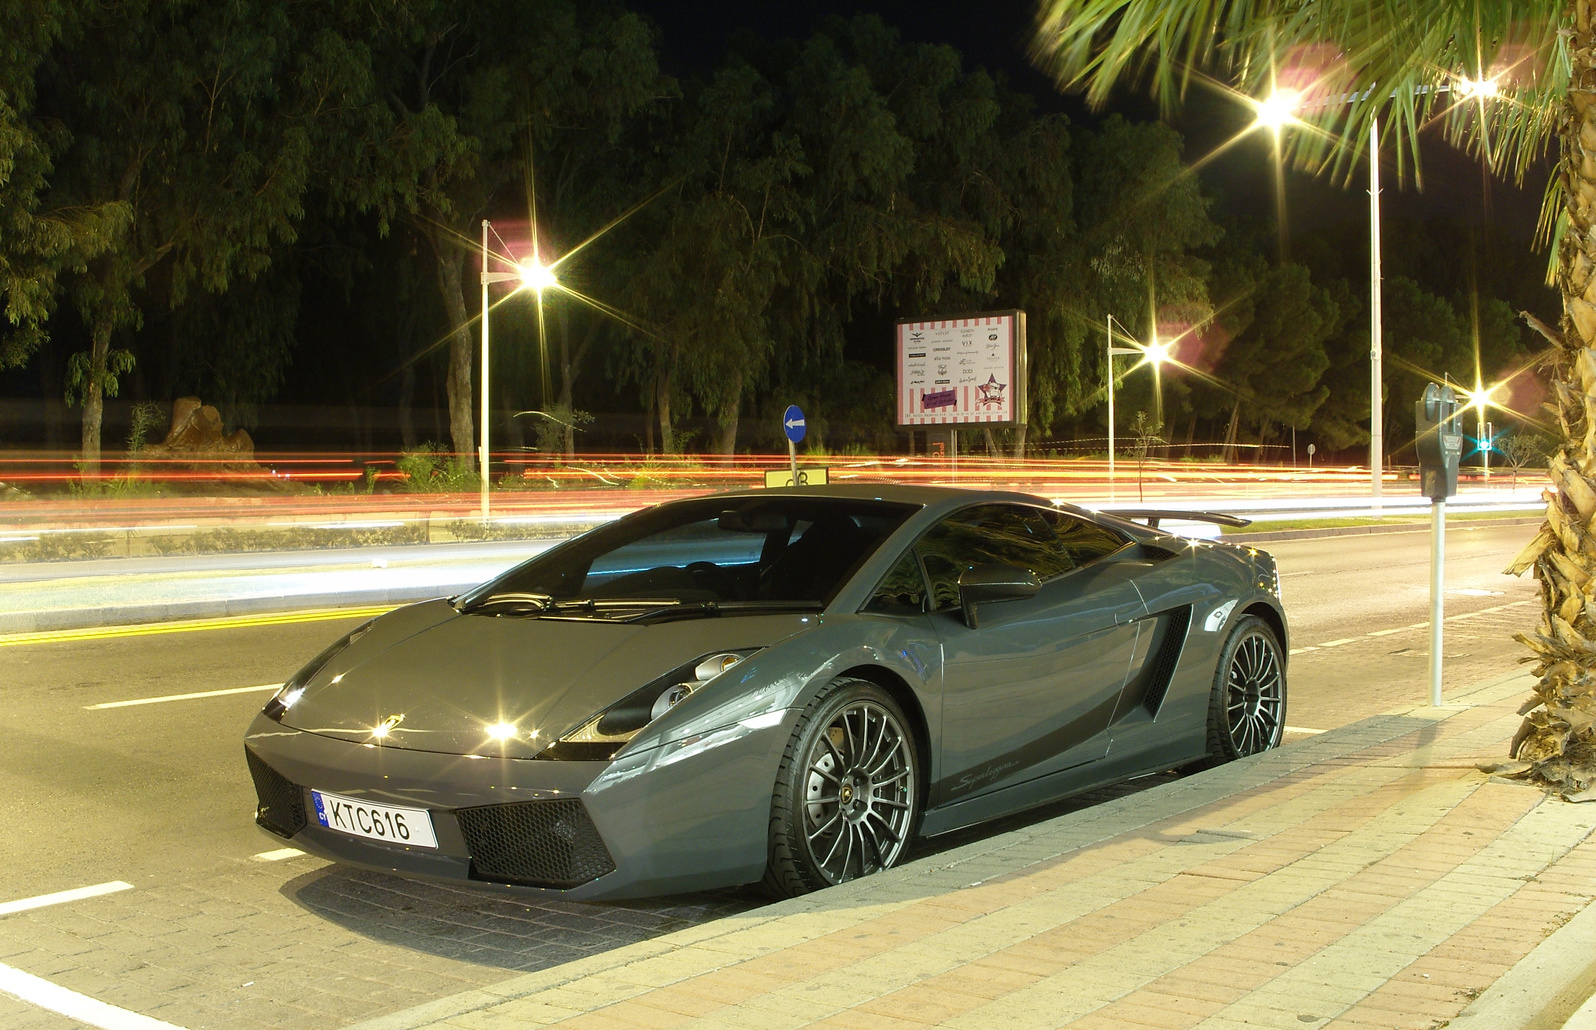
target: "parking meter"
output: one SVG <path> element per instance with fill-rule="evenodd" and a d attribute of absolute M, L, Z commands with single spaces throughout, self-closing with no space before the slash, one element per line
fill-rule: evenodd
<path fill-rule="evenodd" d="M 1459 462 L 1462 451 L 1463 436 L 1458 418 L 1459 398 L 1450 387 L 1432 383 L 1426 386 L 1422 399 L 1416 403 L 1416 446 L 1419 462 L 1422 493 L 1434 501 L 1443 501 L 1456 493 Z"/>

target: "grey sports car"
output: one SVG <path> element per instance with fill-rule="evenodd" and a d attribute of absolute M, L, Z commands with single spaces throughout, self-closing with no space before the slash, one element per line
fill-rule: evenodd
<path fill-rule="evenodd" d="M 1286 625 L 1273 558 L 1254 549 L 1176 537 L 1140 523 L 1019 494 L 902 487 L 834 487 L 723 494 L 653 506 L 552 548 L 467 594 L 403 607 L 349 632 L 289 680 L 248 727 L 244 749 L 258 794 L 257 824 L 276 837 L 337 862 L 414 877 L 587 899 L 659 894 L 762 881 L 779 894 L 804 893 L 894 865 L 917 836 L 940 834 L 1130 776 L 1256 754 L 1280 742 L 1286 707 Z"/>

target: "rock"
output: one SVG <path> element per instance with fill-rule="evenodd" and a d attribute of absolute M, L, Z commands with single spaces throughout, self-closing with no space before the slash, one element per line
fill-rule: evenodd
<path fill-rule="evenodd" d="M 239 429 L 230 434 L 225 434 L 221 416 L 214 406 L 203 404 L 197 397 L 183 397 L 173 402 L 171 427 L 163 442 L 146 445 L 140 453 L 141 457 L 163 457 L 194 462 L 234 464 L 250 464 L 254 463 L 253 442 L 247 431 Z"/>

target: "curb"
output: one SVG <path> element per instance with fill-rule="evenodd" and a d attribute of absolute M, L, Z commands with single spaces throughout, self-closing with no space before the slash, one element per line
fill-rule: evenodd
<path fill-rule="evenodd" d="M 440 584 L 439 588 L 424 590 L 351 591 L 295 595 L 291 597 L 249 597 L 232 599 L 138 605 L 120 605 L 113 608 L 49 610 L 0 614 L 0 635 L 15 635 L 98 628 L 142 625 L 191 620 L 384 605 L 398 606 L 455 593 L 473 584 Z"/>
<path fill-rule="evenodd" d="M 1596 904 L 1583 910 L 1539 944 L 1448 1024 L 1450 1030 L 1587 1030 L 1596 1026 L 1596 999 L 1591 996 L 1596 987 Z"/>

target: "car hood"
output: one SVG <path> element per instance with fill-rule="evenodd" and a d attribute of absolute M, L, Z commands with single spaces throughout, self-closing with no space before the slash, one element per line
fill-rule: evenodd
<path fill-rule="evenodd" d="M 391 722 L 382 746 L 437 752 L 529 758 L 632 691 L 697 658 L 716 651 L 760 648 L 814 624 L 814 617 L 795 614 L 728 616 L 650 623 L 459 614 L 442 602 L 430 603 L 444 606 L 444 614 L 405 609 L 384 617 L 310 679 L 304 695 L 282 716 L 285 726 L 360 743 L 373 743 L 373 727 Z M 498 723 L 513 723 L 519 732 L 511 742 L 490 741 L 484 729 Z"/>

